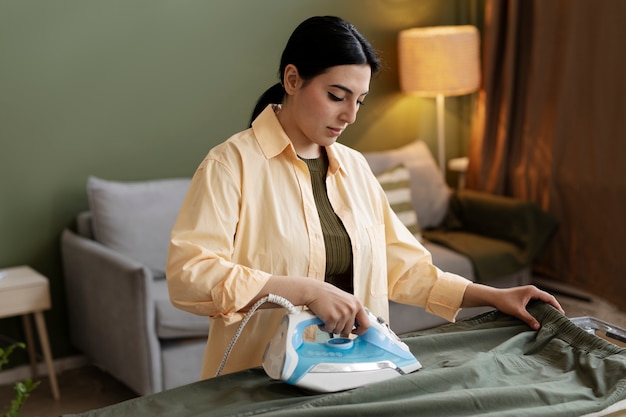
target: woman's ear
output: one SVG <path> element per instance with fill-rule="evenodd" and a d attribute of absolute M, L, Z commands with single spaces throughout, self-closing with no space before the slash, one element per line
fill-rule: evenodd
<path fill-rule="evenodd" d="M 302 86 L 302 80 L 299 74 L 298 70 L 296 66 L 292 64 L 289 64 L 285 67 L 283 81 L 285 90 L 287 94 L 291 95 Z"/>

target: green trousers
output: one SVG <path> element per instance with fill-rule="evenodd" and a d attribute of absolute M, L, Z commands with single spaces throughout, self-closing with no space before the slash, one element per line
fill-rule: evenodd
<path fill-rule="evenodd" d="M 527 308 L 543 325 L 537 333 L 518 320 L 495 311 L 469 320 L 403 336 L 404 340 L 423 365 L 420 371 L 390 380 L 339 393 L 327 394 L 312 394 L 278 381 L 271 381 L 261 369 L 252 369 L 196 383 L 76 416 L 90 417 L 149 416 L 187 417 L 212 416 L 377 416 L 551 416 L 578 416 L 602 410 L 618 401 L 626 399 L 626 350 L 582 330 L 547 304 L 536 302 Z"/>

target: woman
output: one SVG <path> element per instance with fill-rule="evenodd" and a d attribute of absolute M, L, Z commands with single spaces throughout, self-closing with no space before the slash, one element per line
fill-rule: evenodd
<path fill-rule="evenodd" d="M 536 329 L 540 324 L 524 310 L 529 300 L 540 299 L 563 311 L 554 297 L 531 286 L 508 289 L 494 289 L 436 269 L 429 254 L 396 217 L 362 155 L 335 141 L 354 120 L 368 92 L 371 78 L 381 66 L 370 44 L 348 23 L 336 17 L 313 17 L 300 24 L 291 36 L 281 57 L 280 82 L 263 95 L 254 110 L 250 129 L 239 133 L 212 149 L 196 171 L 172 233 L 167 272 L 171 301 L 179 308 L 212 318 L 201 377 L 212 377 L 243 315 L 256 301 L 271 293 L 283 296 L 296 305 L 308 308 L 324 322 L 322 330 L 333 333 L 362 333 L 370 326 L 364 307 L 388 320 L 388 299 L 419 306 L 452 321 L 461 307 L 488 305 L 518 317 Z M 274 333 L 285 310 L 268 307 L 254 314 L 233 350 L 223 372 L 231 372 L 260 365 L 265 346 Z"/>

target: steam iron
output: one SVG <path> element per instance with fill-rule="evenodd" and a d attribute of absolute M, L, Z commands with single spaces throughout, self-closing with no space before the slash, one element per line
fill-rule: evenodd
<path fill-rule="evenodd" d="M 346 390 L 372 383 L 387 380 L 419 370 L 422 366 L 409 349 L 384 322 L 368 311 L 371 325 L 365 333 L 353 339 L 347 338 L 332 338 L 324 343 L 303 341 L 304 330 L 309 326 L 324 324 L 321 320 L 309 312 L 305 311 L 284 315 L 277 332 L 267 345 L 262 361 L 264 370 L 271 378 L 304 388 L 320 392 L 334 392 Z"/>

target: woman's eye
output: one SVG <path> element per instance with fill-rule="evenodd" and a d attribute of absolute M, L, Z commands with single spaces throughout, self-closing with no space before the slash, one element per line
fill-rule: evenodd
<path fill-rule="evenodd" d="M 329 92 L 328 95 L 330 99 L 334 101 L 339 102 L 343 101 L 344 99 L 333 94 Z"/>
<path fill-rule="evenodd" d="M 336 96 L 332 93 L 329 92 L 328 95 L 331 100 L 337 102 L 341 102 L 345 101 L 345 98 Z M 364 104 L 363 100 L 357 100 L 356 103 L 360 106 L 364 105 Z"/>

